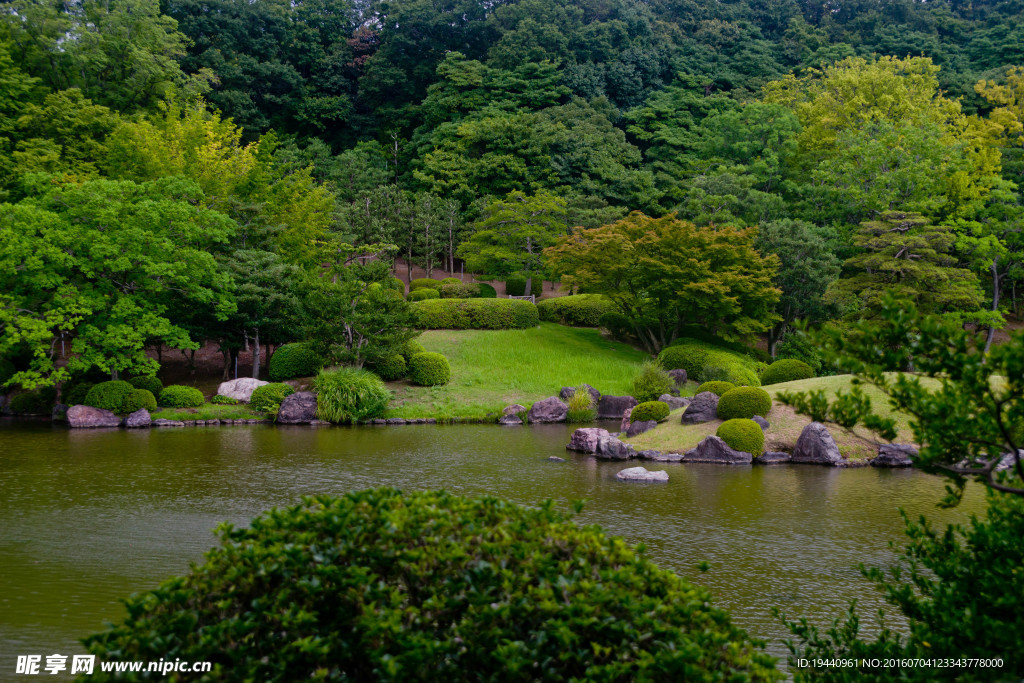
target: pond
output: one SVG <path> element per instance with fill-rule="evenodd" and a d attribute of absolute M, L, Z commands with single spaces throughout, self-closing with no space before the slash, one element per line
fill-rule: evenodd
<path fill-rule="evenodd" d="M 739 626 L 770 641 L 769 651 L 783 657 L 785 631 L 769 614 L 773 606 L 823 622 L 841 614 L 851 598 L 858 598 L 867 623 L 882 601 L 856 570 L 858 562 L 886 567 L 894 558 L 887 544 L 904 542 L 898 507 L 937 522 L 959 521 L 984 507 L 981 493 L 973 490 L 954 512 L 935 509 L 944 485 L 940 479 L 917 472 L 787 465 L 764 467 L 655 463 L 647 468 L 668 470 L 668 484 L 622 483 L 613 476 L 629 464 L 599 461 L 564 451 L 573 427 L 558 425 L 504 428 L 492 425 L 365 427 L 295 427 L 233 426 L 140 430 L 72 430 L 42 422 L 4 420 L 0 429 L 0 671 L 13 672 L 15 654 L 83 653 L 77 641 L 123 615 L 120 599 L 187 570 L 216 541 L 210 530 L 223 520 L 241 524 L 270 507 L 296 504 L 301 496 L 387 485 L 408 490 L 442 488 L 462 494 L 491 494 L 532 506 L 551 497 L 566 509 L 574 498 L 587 500 L 580 522 L 596 523 L 634 543 L 644 543 L 656 562 L 709 588 Z M 711 564 L 706 574 L 696 568 L 702 560 Z M 566 463 L 548 462 L 550 455 L 566 457 Z"/>

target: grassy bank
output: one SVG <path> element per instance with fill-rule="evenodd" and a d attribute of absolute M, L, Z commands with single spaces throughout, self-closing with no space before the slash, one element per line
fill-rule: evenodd
<path fill-rule="evenodd" d="M 196 408 L 160 408 L 151 415 L 152 419 L 164 419 L 180 421 L 193 420 L 236 419 L 263 419 L 265 415 L 250 408 L 247 404 L 229 405 L 218 405 L 208 403 Z"/>
<path fill-rule="evenodd" d="M 852 375 L 831 376 L 771 385 L 763 388 L 773 397 L 773 406 L 766 419 L 771 423 L 766 435 L 766 449 L 792 451 L 802 430 L 811 420 L 775 400 L 776 395 L 783 392 L 803 392 L 821 389 L 826 391 L 826 395 L 834 395 L 837 391 L 850 389 Z M 684 452 L 694 447 L 706 436 L 714 434 L 720 424 L 720 420 L 694 425 L 682 425 L 679 421 L 683 409 L 674 412 L 656 429 L 628 440 L 639 450 L 654 449 L 664 452 Z M 871 441 L 872 434 L 866 432 L 854 435 L 833 424 L 826 424 L 841 452 L 850 459 L 858 460 L 874 456 L 877 452 L 877 445 Z M 885 395 L 873 387 L 865 386 L 864 391 L 870 397 L 877 412 L 884 417 L 896 417 L 899 434 L 898 441 L 910 442 L 912 438 L 908 417 L 892 410 Z"/>
<path fill-rule="evenodd" d="M 568 327 L 543 322 L 539 327 L 523 330 L 481 331 L 427 331 L 418 340 L 427 350 L 443 353 L 449 360 L 453 372 L 450 384 L 440 387 L 416 387 L 406 381 L 387 383 L 396 392 L 387 416 L 408 418 L 435 417 L 440 419 L 463 418 L 477 419 L 492 414 L 500 414 L 501 408 L 511 403 L 527 405 L 558 393 L 561 387 L 588 383 L 606 394 L 627 394 L 632 380 L 646 356 L 632 347 L 605 339 L 594 329 Z"/>

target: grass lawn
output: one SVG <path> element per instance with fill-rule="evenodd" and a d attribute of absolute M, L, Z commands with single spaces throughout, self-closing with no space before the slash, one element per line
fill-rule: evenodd
<path fill-rule="evenodd" d="M 644 353 L 626 345 L 603 338 L 595 329 L 566 327 L 552 323 L 541 323 L 539 327 L 523 330 L 486 331 L 482 330 L 452 331 L 446 330 L 426 331 L 418 340 L 427 350 L 442 353 L 448 358 L 453 373 L 450 384 L 440 387 L 417 387 L 406 381 L 387 383 L 396 394 L 388 412 L 387 417 L 481 418 L 499 413 L 505 405 L 516 403 L 528 406 L 538 400 L 558 394 L 562 387 L 589 383 L 604 394 L 628 394 L 632 380 L 647 357 Z"/>
<path fill-rule="evenodd" d="M 849 390 L 852 376 L 848 375 L 830 376 L 778 384 L 762 387 L 773 397 L 773 406 L 766 418 L 771 423 L 766 435 L 766 450 L 779 450 L 792 451 L 802 430 L 811 420 L 804 416 L 798 415 L 789 407 L 774 401 L 776 395 L 785 391 L 799 392 L 823 389 L 827 395 L 833 395 L 839 390 Z M 655 429 L 628 440 L 637 450 L 654 449 L 664 452 L 684 452 L 694 447 L 706 436 L 714 434 L 720 424 L 720 420 L 694 425 L 682 425 L 679 421 L 683 409 L 672 412 L 669 417 Z M 872 457 L 877 453 L 877 445 L 870 440 L 871 434 L 866 432 L 855 435 L 849 434 L 840 427 L 829 423 L 827 427 L 844 455 L 854 460 Z M 884 417 L 896 417 L 899 434 L 897 441 L 909 443 L 912 439 L 908 417 L 892 410 L 885 395 L 874 387 L 864 385 L 864 391 L 871 399 L 876 411 Z"/>
<path fill-rule="evenodd" d="M 158 408 L 157 412 L 151 414 L 152 419 L 164 419 L 180 421 L 193 420 L 236 419 L 263 419 L 265 415 L 250 408 L 247 404 L 229 405 L 207 404 L 196 408 Z"/>

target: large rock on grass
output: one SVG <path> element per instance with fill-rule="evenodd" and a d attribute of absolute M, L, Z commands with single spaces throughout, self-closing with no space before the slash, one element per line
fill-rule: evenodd
<path fill-rule="evenodd" d="M 627 408 L 623 414 L 620 424 L 619 431 L 623 433 L 626 433 L 630 427 L 632 420 L 631 421 L 633 407 L 629 407 L 631 408 Z"/>
<path fill-rule="evenodd" d="M 146 428 L 150 427 L 152 422 L 150 413 L 144 408 L 141 409 L 130 414 L 124 419 L 124 426 L 127 428 Z"/>
<path fill-rule="evenodd" d="M 622 481 L 657 482 L 667 482 L 669 479 L 668 473 L 663 470 L 657 471 L 650 471 L 643 467 L 626 468 L 616 474 L 616 478 Z"/>
<path fill-rule="evenodd" d="M 914 446 L 907 444 L 884 444 L 879 447 L 878 455 L 870 461 L 870 465 L 877 467 L 888 467 L 892 468 L 913 467 L 913 458 L 917 457 L 918 451 Z"/>
<path fill-rule="evenodd" d="M 218 386 L 217 395 L 228 397 L 243 403 L 250 402 L 253 391 L 259 387 L 268 384 L 268 382 L 252 378 L 245 377 L 223 382 Z"/>
<path fill-rule="evenodd" d="M 587 391 L 591 395 L 592 404 L 596 405 L 601 397 L 601 393 L 589 384 L 582 384 L 581 387 Z M 576 392 L 576 387 L 563 387 L 560 392 L 559 397 L 562 401 L 568 401 Z"/>
<path fill-rule="evenodd" d="M 675 384 L 675 388 L 678 390 L 685 386 L 688 378 L 686 370 L 682 369 L 673 369 L 667 373 L 673 380 Z"/>
<path fill-rule="evenodd" d="M 687 406 L 691 400 L 684 397 L 673 396 L 669 394 L 662 394 L 658 399 L 658 400 L 667 404 L 671 410 L 675 410 Z"/>
<path fill-rule="evenodd" d="M 627 437 L 637 436 L 653 429 L 657 426 L 657 421 L 653 420 L 649 420 L 647 421 L 631 422 L 626 434 Z"/>
<path fill-rule="evenodd" d="M 502 415 L 507 415 L 514 414 L 519 415 L 526 412 L 526 407 L 522 405 L 518 404 L 511 404 L 503 408 Z"/>
<path fill-rule="evenodd" d="M 528 414 L 529 422 L 534 423 L 558 423 L 566 421 L 568 410 L 568 406 L 557 397 L 549 397 L 532 405 Z"/>
<path fill-rule="evenodd" d="M 630 409 L 638 405 L 638 401 L 632 396 L 613 396 L 605 395 L 600 398 L 597 408 L 597 415 L 598 419 L 621 419 L 627 409 Z"/>
<path fill-rule="evenodd" d="M 316 420 L 317 401 L 316 396 L 313 392 L 296 392 L 286 397 L 281 404 L 277 417 L 277 422 L 281 424 L 308 424 Z"/>
<path fill-rule="evenodd" d="M 684 454 L 683 461 L 688 462 L 701 462 L 725 464 L 750 464 L 753 458 L 751 454 L 733 449 L 720 437 L 713 435 L 709 435 L 694 448 Z"/>
<path fill-rule="evenodd" d="M 507 426 L 522 425 L 523 421 L 521 417 L 517 414 L 513 413 L 509 413 L 501 416 L 498 420 L 498 424 Z"/>
<path fill-rule="evenodd" d="M 719 399 L 718 395 L 711 392 L 703 392 L 698 394 L 692 399 L 681 417 L 681 424 L 695 424 L 708 422 L 717 419 L 717 408 Z"/>
<path fill-rule="evenodd" d="M 841 465 L 845 460 L 841 454 L 832 436 L 823 424 L 816 422 L 811 422 L 802 431 L 791 457 L 791 462 L 796 463 L 828 465 Z"/>
<path fill-rule="evenodd" d="M 76 405 L 69 408 L 66 415 L 70 427 L 75 428 L 99 428 L 116 427 L 120 426 L 121 420 L 113 412 L 106 410 L 84 405 Z"/>
<path fill-rule="evenodd" d="M 601 438 L 609 438 L 610 434 L 607 430 L 600 428 L 579 428 L 574 431 L 568 444 L 565 449 L 585 453 L 593 454 L 597 453 L 599 442 Z"/>
<path fill-rule="evenodd" d="M 762 432 L 766 432 L 770 427 L 770 423 L 763 417 L 759 415 L 756 415 L 751 419 L 760 426 L 762 430 Z"/>

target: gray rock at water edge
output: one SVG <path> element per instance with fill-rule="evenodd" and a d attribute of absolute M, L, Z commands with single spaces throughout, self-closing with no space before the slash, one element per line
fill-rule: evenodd
<path fill-rule="evenodd" d="M 796 463 L 830 465 L 835 466 L 843 463 L 844 459 L 840 452 L 833 438 L 825 426 L 817 422 L 811 422 L 802 431 L 792 455 L 791 462 Z"/>
<path fill-rule="evenodd" d="M 506 414 L 502 416 L 498 419 L 498 424 L 503 425 L 523 425 L 523 420 L 516 413 L 512 413 L 510 414 Z"/>
<path fill-rule="evenodd" d="M 668 394 L 663 394 L 657 399 L 667 404 L 671 410 L 675 410 L 687 406 L 690 401 L 688 398 L 675 396 Z"/>
<path fill-rule="evenodd" d="M 625 469 L 617 473 L 616 478 L 622 481 L 657 482 L 667 482 L 669 479 L 668 473 L 663 470 L 655 471 L 650 471 L 643 467 L 634 467 Z"/>
<path fill-rule="evenodd" d="M 372 423 L 375 425 L 384 425 L 388 422 L 384 419 L 380 418 L 372 419 Z"/>
<path fill-rule="evenodd" d="M 550 456 L 546 459 L 551 462 L 565 462 L 567 461 L 563 458 L 556 456 Z"/>
<path fill-rule="evenodd" d="M 252 393 L 256 388 L 268 384 L 268 382 L 249 377 L 244 377 L 221 383 L 218 387 L 217 395 L 223 396 L 237 400 L 242 403 L 246 403 L 250 402 Z"/>
<path fill-rule="evenodd" d="M 601 393 L 589 384 L 582 384 L 581 386 L 590 394 L 592 403 L 596 405 L 599 401 L 601 397 Z M 562 387 L 558 397 L 564 401 L 568 401 L 574 394 L 575 396 L 576 388 L 574 387 Z"/>
<path fill-rule="evenodd" d="M 51 413 L 51 419 L 57 421 L 66 421 L 67 417 L 68 405 L 61 403 L 56 403 L 53 407 Z"/>
<path fill-rule="evenodd" d="M 400 418 L 389 418 L 385 421 L 387 425 L 403 425 L 407 424 L 407 420 Z"/>
<path fill-rule="evenodd" d="M 655 450 L 645 450 L 637 453 L 637 459 L 660 462 L 681 462 L 684 458 L 683 454 L 675 453 L 665 453 Z"/>
<path fill-rule="evenodd" d="M 66 414 L 69 426 L 73 428 L 97 428 L 116 427 L 120 426 L 121 420 L 115 414 L 110 411 L 83 405 L 76 405 L 69 408 Z"/>
<path fill-rule="evenodd" d="M 163 418 L 152 421 L 152 426 L 159 427 L 184 427 L 185 425 L 183 421 L 179 421 L 164 419 Z M 245 420 L 237 420 L 236 423 L 245 423 Z"/>
<path fill-rule="evenodd" d="M 632 422 L 632 412 L 633 408 L 627 408 L 623 414 L 620 424 L 619 431 L 623 433 L 629 432 L 628 431 Z"/>
<path fill-rule="evenodd" d="M 126 428 L 146 428 L 150 427 L 152 423 L 150 413 L 144 408 L 130 414 L 125 418 L 123 423 Z"/>
<path fill-rule="evenodd" d="M 761 427 L 762 432 L 766 432 L 770 428 L 770 424 L 763 416 L 756 415 L 751 419 Z"/>
<path fill-rule="evenodd" d="M 649 421 L 632 422 L 627 432 L 627 437 L 633 437 L 654 429 L 657 425 L 657 421 L 653 420 L 647 420 Z"/>
<path fill-rule="evenodd" d="M 704 439 L 694 448 L 684 454 L 683 462 L 701 462 L 727 464 L 750 464 L 753 458 L 751 454 L 733 449 L 721 438 L 713 434 Z"/>
<path fill-rule="evenodd" d="M 281 404 L 277 417 L 277 422 L 281 424 L 307 424 L 316 419 L 317 402 L 316 395 L 312 392 L 296 392 L 286 397 Z"/>
<path fill-rule="evenodd" d="M 675 383 L 675 386 L 677 390 L 682 388 L 686 383 L 688 378 L 686 370 L 682 369 L 675 369 L 668 371 L 668 375 L 672 378 Z"/>
<path fill-rule="evenodd" d="M 426 420 L 426 424 L 437 424 L 437 419 L 435 418 L 427 418 Z"/>
<path fill-rule="evenodd" d="M 568 410 L 568 406 L 557 397 L 553 396 L 533 404 L 528 414 L 529 423 L 560 423 L 566 420 Z"/>
<path fill-rule="evenodd" d="M 1015 460 L 1013 453 L 1009 452 L 1002 455 L 1000 461 L 994 469 L 998 472 L 1008 470 L 1015 466 Z M 1018 449 L 1018 455 L 1024 463 L 1024 449 Z"/>
<path fill-rule="evenodd" d="M 599 459 L 614 460 L 628 460 L 636 455 L 635 448 L 631 445 L 623 442 L 617 438 L 612 436 L 602 437 L 598 439 L 597 449 L 595 454 Z"/>
<path fill-rule="evenodd" d="M 771 464 L 780 464 L 790 462 L 791 456 L 789 453 L 774 451 L 769 451 L 753 459 L 754 464 L 762 464 L 766 465 Z"/>
<path fill-rule="evenodd" d="M 518 404 L 512 404 L 505 407 L 502 412 L 502 415 L 519 414 L 525 413 L 527 409 L 525 406 Z"/>
<path fill-rule="evenodd" d="M 717 419 L 717 409 L 719 398 L 717 395 L 711 392 L 703 392 L 698 394 L 692 399 L 681 417 L 681 424 L 695 424 L 708 422 Z"/>
<path fill-rule="evenodd" d="M 918 451 L 914 446 L 907 444 L 884 444 L 879 447 L 877 456 L 871 460 L 869 464 L 875 467 L 889 467 L 896 468 L 913 466 L 913 458 L 917 457 Z"/>
<path fill-rule="evenodd" d="M 593 454 L 597 452 L 600 439 L 610 437 L 609 432 L 601 428 L 579 428 L 574 431 L 569 442 L 565 449 L 584 453 Z"/>
<path fill-rule="evenodd" d="M 605 395 L 600 398 L 597 407 L 597 417 L 600 419 L 621 419 L 625 413 L 626 409 L 634 407 L 639 403 L 633 396 L 611 396 Z"/>

